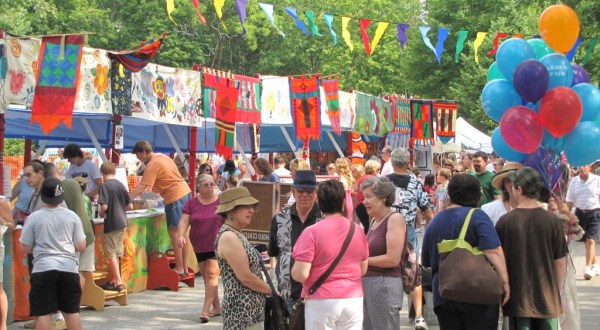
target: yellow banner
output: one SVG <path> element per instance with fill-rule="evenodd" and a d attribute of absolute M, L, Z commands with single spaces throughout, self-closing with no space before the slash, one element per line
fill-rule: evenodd
<path fill-rule="evenodd" d="M 486 32 L 478 32 L 474 44 L 475 60 L 478 65 L 479 63 L 478 54 L 478 50 L 479 48 L 482 44 L 487 34 Z"/>
<path fill-rule="evenodd" d="M 372 42 L 371 49 L 371 55 L 374 53 L 375 49 L 386 30 L 389 24 L 390 23 L 384 22 L 379 22 Z"/>
<path fill-rule="evenodd" d="M 353 51 L 353 42 L 352 44 L 350 33 L 348 29 L 348 25 L 350 18 L 351 17 L 342 17 L 342 36 L 346 44 L 347 44 L 351 51 Z"/>

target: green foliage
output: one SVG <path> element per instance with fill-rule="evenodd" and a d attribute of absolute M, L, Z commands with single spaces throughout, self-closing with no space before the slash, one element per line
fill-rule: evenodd
<path fill-rule="evenodd" d="M 24 139 L 8 138 L 4 140 L 4 155 L 15 155 L 19 156 L 24 155 Z"/>

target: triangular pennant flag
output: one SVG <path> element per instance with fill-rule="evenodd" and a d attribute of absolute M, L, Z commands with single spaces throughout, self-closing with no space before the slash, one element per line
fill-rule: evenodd
<path fill-rule="evenodd" d="M 447 38 L 448 34 L 448 29 L 444 28 L 439 28 L 438 31 L 438 41 L 436 45 L 436 49 L 435 51 L 438 64 L 441 64 L 441 57 L 443 53 L 444 48 L 444 43 Z"/>
<path fill-rule="evenodd" d="M 582 41 L 582 39 L 581 38 L 577 38 L 576 42 L 570 51 L 566 54 L 566 58 L 570 61 L 573 61 L 573 59 L 576 53 L 576 51 Z"/>
<path fill-rule="evenodd" d="M 172 19 L 171 14 L 173 11 L 175 6 L 174 5 L 174 0 L 166 0 L 166 7 L 169 19 L 175 24 L 176 24 L 174 20 Z"/>
<path fill-rule="evenodd" d="M 316 26 L 314 15 L 315 15 L 314 12 L 307 10 L 305 10 L 305 14 L 309 23 L 310 30 L 314 36 L 324 36 L 319 33 L 317 25 Z"/>
<path fill-rule="evenodd" d="M 342 36 L 345 42 L 352 52 L 353 50 L 353 44 L 351 40 L 351 36 L 349 31 L 348 28 L 348 24 L 350 20 L 350 17 L 342 17 Z"/>
<path fill-rule="evenodd" d="M 476 38 L 476 39 L 474 42 L 475 61 L 478 65 L 479 63 L 478 54 L 478 50 L 479 48 L 482 44 L 487 34 L 486 32 L 478 32 Z"/>
<path fill-rule="evenodd" d="M 336 46 L 338 41 L 337 40 L 337 36 L 333 29 L 332 30 L 332 25 L 334 17 L 332 14 L 324 14 L 324 19 L 330 31 L 330 33 L 332 37 L 334 40 L 334 46 Z"/>
<path fill-rule="evenodd" d="M 410 26 L 411 25 L 405 24 L 398 24 L 397 27 L 397 37 L 401 47 L 404 51 L 405 46 L 405 42 L 406 43 L 408 39 L 406 33 L 406 32 Z"/>
<path fill-rule="evenodd" d="M 432 50 L 434 54 L 436 54 L 436 50 L 434 46 L 432 44 L 427 34 L 431 27 L 420 26 L 419 29 L 421 33 L 423 41 L 427 47 L 431 49 Z M 437 59 L 437 54 L 436 57 Z"/>
<path fill-rule="evenodd" d="M 312 35 L 311 34 L 308 30 L 305 24 L 298 18 L 297 11 L 295 8 L 292 8 L 286 7 L 285 10 L 294 20 L 296 24 L 297 27 L 304 33 L 308 36 Z"/>
<path fill-rule="evenodd" d="M 214 5 L 216 13 L 224 28 L 226 31 L 226 27 L 224 24 L 222 20 L 222 9 L 224 6 L 224 4 L 225 0 L 214 0 Z"/>
<path fill-rule="evenodd" d="M 360 29 L 362 37 L 363 44 L 366 52 L 369 56 L 371 54 L 371 50 L 369 37 L 367 31 L 367 29 L 371 22 L 371 20 L 367 19 L 360 19 Z"/>
<path fill-rule="evenodd" d="M 462 51 L 464 48 L 464 42 L 465 42 L 468 35 L 468 31 L 464 30 L 460 30 L 458 34 L 458 37 L 456 46 L 455 59 L 455 63 L 459 63 L 459 55 Z"/>
<path fill-rule="evenodd" d="M 271 4 L 259 3 L 259 6 L 263 11 L 272 25 L 280 35 L 284 38 L 285 38 L 285 33 L 283 32 L 276 26 L 273 15 L 273 5 Z"/>
<path fill-rule="evenodd" d="M 488 52 L 488 56 L 494 56 L 498 49 L 500 39 L 505 38 L 508 36 L 508 35 L 509 34 L 500 32 L 501 33 L 497 33 L 493 43 L 493 49 Z"/>
<path fill-rule="evenodd" d="M 371 51 L 370 55 L 372 55 L 375 50 L 375 49 L 386 30 L 389 24 L 390 23 L 384 22 L 379 22 L 373 40 L 371 47 Z"/>
<path fill-rule="evenodd" d="M 593 50 L 596 46 L 598 42 L 598 38 L 592 38 L 590 42 L 590 44 L 587 50 L 581 65 L 585 65 L 589 59 L 590 56 Z"/>
<path fill-rule="evenodd" d="M 206 20 L 204 16 L 202 14 L 199 9 L 199 4 L 198 0 L 192 0 L 194 6 L 196 10 L 198 16 L 204 25 L 207 26 Z"/>
<path fill-rule="evenodd" d="M 246 30 L 244 24 L 245 21 L 247 16 L 246 8 L 248 1 L 249 0 L 235 0 L 235 6 L 241 23 L 242 29 L 242 36 L 246 36 Z"/>

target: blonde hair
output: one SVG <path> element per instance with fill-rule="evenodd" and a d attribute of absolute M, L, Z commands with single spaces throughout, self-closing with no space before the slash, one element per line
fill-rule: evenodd
<path fill-rule="evenodd" d="M 294 158 L 290 163 L 290 175 L 293 177 L 298 170 L 311 170 L 310 166 L 309 166 L 307 161 L 304 159 Z"/>
<path fill-rule="evenodd" d="M 377 160 L 369 160 L 365 163 L 364 170 L 365 168 L 365 173 L 369 175 L 376 175 L 379 171 L 381 167 L 381 163 Z"/>
<path fill-rule="evenodd" d="M 336 164 L 332 163 L 331 163 L 327 165 L 326 170 L 329 172 L 331 170 L 337 173 L 337 168 Z"/>
<path fill-rule="evenodd" d="M 360 164 L 353 164 L 351 167 L 352 170 L 356 170 L 358 172 L 359 176 L 359 177 L 365 175 L 365 168 Z"/>
<path fill-rule="evenodd" d="M 446 168 L 441 168 L 437 174 L 442 176 L 447 180 L 449 180 L 450 179 L 452 175 L 450 170 Z"/>
<path fill-rule="evenodd" d="M 350 161 L 346 158 L 338 158 L 335 163 L 335 165 L 337 168 L 337 172 L 339 176 L 344 178 L 349 186 L 353 186 L 353 178 L 351 174 L 351 165 Z"/>

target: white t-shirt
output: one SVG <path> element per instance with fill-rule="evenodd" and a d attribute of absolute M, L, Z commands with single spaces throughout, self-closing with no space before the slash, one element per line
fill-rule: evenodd
<path fill-rule="evenodd" d="M 394 172 L 393 167 L 390 160 L 386 161 L 388 162 L 385 162 L 381 170 L 381 176 L 385 176 L 393 173 Z"/>
<path fill-rule="evenodd" d="M 24 224 L 21 237 L 20 242 L 26 245 L 33 247 L 34 265 L 32 273 L 44 272 L 51 270 L 56 270 L 67 272 L 78 273 L 78 266 L 79 262 L 75 249 L 75 244 L 84 241 L 86 237 L 83 230 L 81 221 L 77 214 L 64 207 L 57 207 L 55 208 L 43 208 L 32 213 Z"/>
<path fill-rule="evenodd" d="M 96 189 L 97 185 L 94 181 L 99 178 L 101 178 L 101 175 L 98 166 L 90 160 L 85 160 L 83 164 L 80 166 L 73 164 L 69 167 L 65 173 L 65 178 L 69 178 L 84 177 L 87 181 L 87 187 L 84 193 L 87 194 L 95 189 Z"/>
<path fill-rule="evenodd" d="M 481 206 L 481 210 L 483 210 L 490 218 L 495 226 L 500 217 L 507 213 L 508 212 L 505 206 L 504 205 L 504 201 L 501 199 L 497 199 L 493 201 L 488 203 Z"/>
<path fill-rule="evenodd" d="M 580 176 L 574 177 L 571 181 L 567 192 L 566 199 L 567 202 L 572 202 L 576 208 L 583 210 L 591 210 L 600 208 L 600 176 L 590 173 L 588 178 L 585 182 L 580 179 Z"/>
<path fill-rule="evenodd" d="M 278 168 L 273 171 L 274 172 L 280 177 L 286 176 L 290 176 L 290 171 L 284 168 Z"/>

